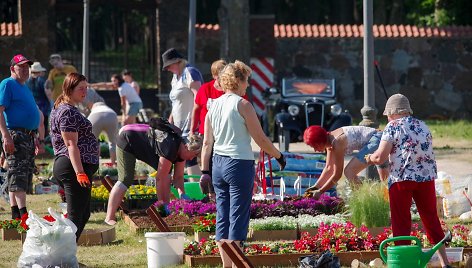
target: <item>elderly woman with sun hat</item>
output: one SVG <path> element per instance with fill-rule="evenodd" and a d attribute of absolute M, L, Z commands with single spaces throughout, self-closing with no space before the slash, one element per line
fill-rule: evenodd
<path fill-rule="evenodd" d="M 395 94 L 388 99 L 383 113 L 388 119 L 388 123 L 384 130 L 379 147 L 373 154 L 364 156 L 368 164 L 378 164 L 390 159 L 390 170 L 388 180 L 392 230 L 394 236 L 406 236 L 410 234 L 411 228 L 411 217 L 410 210 L 413 200 L 417 207 L 428 238 L 432 244 L 438 243 L 444 236 L 437 213 L 436 207 L 435 180 L 437 176 L 437 169 L 433 149 L 431 132 L 423 121 L 412 117 L 413 113 L 408 98 L 401 94 Z M 442 267 L 449 267 L 444 245 L 439 250 L 439 256 Z M 396 245 L 409 244 L 409 241 L 396 241 Z"/>

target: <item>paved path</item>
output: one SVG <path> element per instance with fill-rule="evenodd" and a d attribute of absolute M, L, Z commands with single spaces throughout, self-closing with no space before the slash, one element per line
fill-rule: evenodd
<path fill-rule="evenodd" d="M 472 176 L 472 151 L 464 149 L 460 150 L 435 150 L 436 159 L 438 168 L 438 171 L 443 171 L 452 176 L 456 178 L 460 178 L 468 176 Z M 299 142 L 300 143 L 290 143 L 290 152 L 307 153 L 312 153 L 313 151 L 308 146 L 303 143 Z M 256 159 L 259 155 L 259 148 L 256 143 L 252 141 L 252 146 Z M 345 157 L 345 164 L 352 158 L 350 157 Z M 278 148 L 278 143 L 273 144 Z"/>

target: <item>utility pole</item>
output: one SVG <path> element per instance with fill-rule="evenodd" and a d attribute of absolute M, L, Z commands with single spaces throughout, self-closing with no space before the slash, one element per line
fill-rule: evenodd
<path fill-rule="evenodd" d="M 363 24 L 364 28 L 363 47 L 364 82 L 364 105 L 361 112 L 363 119 L 360 123 L 361 126 L 365 126 L 377 128 L 379 125 L 376 118 L 377 114 L 377 110 L 375 107 L 374 75 L 373 65 L 374 61 L 374 53 L 373 30 L 373 0 L 363 0 Z M 377 173 L 374 165 L 366 169 L 366 178 L 372 178 L 377 177 Z"/>
<path fill-rule="evenodd" d="M 196 0 L 190 0 L 189 3 L 190 4 L 189 9 L 189 13 L 188 44 L 188 54 L 187 58 L 188 62 L 192 65 L 195 65 L 195 35 L 196 29 L 195 31 L 196 17 Z"/>
<path fill-rule="evenodd" d="M 84 5 L 83 18 L 83 38 L 82 59 L 82 74 L 89 79 L 90 79 L 89 74 L 89 25 L 89 0 L 83 0 Z"/>

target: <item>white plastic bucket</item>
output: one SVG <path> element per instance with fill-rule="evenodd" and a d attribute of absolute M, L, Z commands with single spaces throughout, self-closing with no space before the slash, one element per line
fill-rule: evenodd
<path fill-rule="evenodd" d="M 183 259 L 183 255 L 185 232 L 146 232 L 145 236 L 147 244 L 147 252 L 148 268 L 158 268 L 170 265 L 180 264 Z"/>

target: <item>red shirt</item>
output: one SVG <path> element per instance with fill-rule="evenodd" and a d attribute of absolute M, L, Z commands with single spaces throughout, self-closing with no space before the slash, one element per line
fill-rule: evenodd
<path fill-rule="evenodd" d="M 204 130 L 205 118 L 208 111 L 207 103 L 209 99 L 213 100 L 218 98 L 224 94 L 224 92 L 216 89 L 214 86 L 215 80 L 211 81 L 203 84 L 198 91 L 195 99 L 195 103 L 200 106 L 197 110 L 195 115 L 199 117 L 199 123 L 198 127 L 199 133 L 204 134 Z"/>

